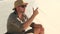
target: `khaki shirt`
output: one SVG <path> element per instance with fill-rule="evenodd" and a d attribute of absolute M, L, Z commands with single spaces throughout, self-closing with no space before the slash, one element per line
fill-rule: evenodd
<path fill-rule="evenodd" d="M 17 14 L 13 12 L 14 13 L 11 13 L 8 19 L 7 24 L 7 32 L 23 32 L 24 30 L 22 25 L 25 23 L 21 23 L 21 21 L 20 19 L 19 21 Z M 26 22 L 24 20 L 28 18 L 24 17 L 25 18 L 22 22 Z"/>

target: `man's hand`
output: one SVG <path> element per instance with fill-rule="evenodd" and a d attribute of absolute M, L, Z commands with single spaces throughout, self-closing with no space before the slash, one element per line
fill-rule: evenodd
<path fill-rule="evenodd" d="M 35 11 L 33 7 L 33 14 L 35 17 L 38 13 L 38 8 L 35 9 Z"/>

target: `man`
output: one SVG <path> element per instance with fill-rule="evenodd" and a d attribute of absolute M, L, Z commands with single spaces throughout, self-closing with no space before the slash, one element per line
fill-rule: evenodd
<path fill-rule="evenodd" d="M 7 26 L 7 33 L 5 34 L 28 34 L 26 33 L 31 32 L 35 34 L 44 34 L 44 30 L 42 26 L 43 25 L 37 24 L 35 24 L 32 22 L 34 18 L 35 18 L 38 13 L 38 9 L 37 11 L 38 8 L 35 9 L 35 11 L 33 7 L 33 15 L 28 19 L 26 15 L 23 13 L 25 13 L 25 9 L 28 3 L 24 3 L 23 0 L 17 0 L 16 2 L 15 0 L 14 6 L 14 10 L 16 10 L 12 13 L 10 15 L 8 19 Z M 31 30 L 25 31 L 30 25 L 32 28 Z"/>

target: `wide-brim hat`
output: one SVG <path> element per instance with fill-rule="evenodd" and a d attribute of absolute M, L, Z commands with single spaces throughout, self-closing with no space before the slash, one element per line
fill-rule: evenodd
<path fill-rule="evenodd" d="M 24 0 L 17 0 L 16 2 L 15 0 L 14 7 L 15 8 L 21 5 L 25 5 L 29 4 L 22 1 Z"/>

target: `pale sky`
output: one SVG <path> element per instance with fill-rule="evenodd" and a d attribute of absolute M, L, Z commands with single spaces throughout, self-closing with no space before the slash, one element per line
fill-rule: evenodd
<path fill-rule="evenodd" d="M 39 10 L 39 13 L 34 20 L 35 23 L 42 24 L 45 30 L 45 34 L 60 34 L 60 0 L 26 0 L 24 1 L 29 3 L 26 10 L 27 16 L 30 17 L 31 16 L 33 11 L 32 10 L 32 6 L 34 8 L 39 7 L 38 12 Z M 13 12 L 12 7 L 13 9 L 13 5 L 15 0 L 3 0 L 1 1 L 0 2 L 0 34 L 4 34 L 6 31 L 6 27 L 7 19 L 10 13 Z"/>

